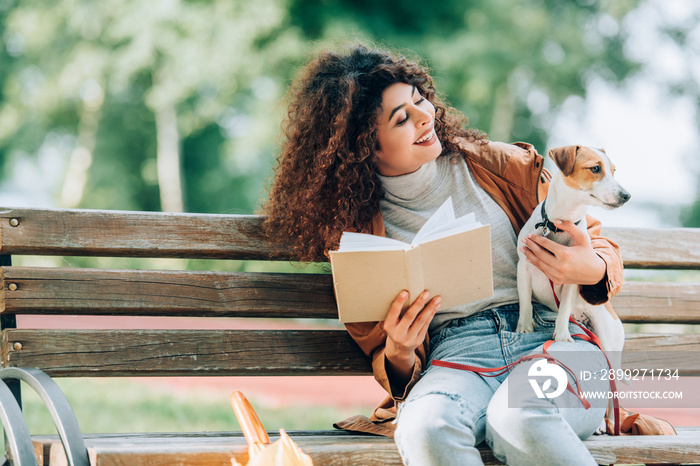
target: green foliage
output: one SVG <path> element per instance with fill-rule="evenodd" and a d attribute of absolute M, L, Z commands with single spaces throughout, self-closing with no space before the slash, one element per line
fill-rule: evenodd
<path fill-rule="evenodd" d="M 640 2 L 565 2 L 534 0 L 515 2 L 507 0 L 434 2 L 427 9 L 424 2 L 413 1 L 325 0 L 321 8 L 312 8 L 312 0 L 292 0 L 292 20 L 311 38 L 344 36 L 357 29 L 376 39 L 415 51 L 430 64 L 442 90 L 453 104 L 470 118 L 471 125 L 487 132 L 493 140 L 523 140 L 533 143 L 540 151 L 544 150 L 549 115 L 570 95 L 585 95 L 585 83 L 595 74 L 613 82 L 621 81 L 638 68 L 623 54 L 624 34 L 618 22 Z"/>
<path fill-rule="evenodd" d="M 232 390 L 216 389 L 193 389 L 165 390 L 162 383 L 159 388 L 140 381 L 121 379 L 57 379 L 58 383 L 73 408 L 83 433 L 178 432 L 241 431 L 229 402 L 229 395 L 235 388 L 235 379 L 231 380 Z M 283 428 L 287 430 L 332 430 L 333 422 L 373 408 L 368 406 L 339 408 L 330 406 L 326 407 L 285 406 L 281 407 L 270 406 L 250 395 L 250 400 L 267 431 L 274 431 Z M 28 427 L 33 435 L 56 435 L 56 430 L 45 406 L 37 394 L 32 389 L 23 389 L 23 410 Z"/>
<path fill-rule="evenodd" d="M 551 115 L 571 95 L 585 96 L 587 82 L 594 76 L 619 84 L 640 66 L 624 54 L 626 32 L 621 21 L 640 1 L 582 0 L 563 2 L 551 0 L 446 0 L 429 5 L 415 0 L 259 0 L 155 1 L 111 0 L 96 2 L 85 0 L 0 0 L 0 29 L 5 45 L 0 51 L 0 165 L 5 176 L 14 172 L 21 160 L 31 159 L 50 168 L 41 188 L 51 192 L 58 206 L 109 209 L 162 210 L 166 183 L 181 186 L 184 210 L 217 213 L 253 213 L 260 202 L 275 156 L 280 122 L 284 114 L 283 95 L 295 72 L 313 49 L 348 40 L 376 41 L 424 58 L 448 100 L 471 119 L 471 125 L 487 132 L 493 140 L 526 140 L 544 152 Z M 159 152 L 169 140 L 178 150 L 181 178 L 164 178 Z M 161 116 L 172 110 L 177 115 L 174 132 L 169 134 Z M 684 41 L 690 29 L 681 27 L 667 32 L 675 40 Z"/>
<path fill-rule="evenodd" d="M 700 192 L 697 197 L 695 202 L 685 209 L 682 215 L 682 220 L 683 226 L 688 227 L 700 228 Z"/>
<path fill-rule="evenodd" d="M 2 50 L 0 78 L 3 99 L 0 103 L 0 156 L 4 161 L 38 152 L 49 143 L 46 136 L 57 133 L 70 135 L 72 140 L 55 169 L 66 174 L 52 189 L 59 205 L 123 209 L 159 210 L 157 167 L 157 112 L 164 108 L 173 108 L 177 114 L 177 127 L 185 171 L 186 209 L 203 212 L 250 211 L 262 194 L 262 181 L 270 169 L 277 125 L 270 118 L 282 119 L 278 101 L 284 89 L 280 83 L 289 78 L 289 63 L 301 51 L 292 32 L 282 28 L 286 14 L 283 2 L 273 0 L 188 2 L 174 1 L 139 2 L 74 0 L 58 2 L 41 1 L 19 2 L 3 11 L 3 35 L 16 45 Z"/>

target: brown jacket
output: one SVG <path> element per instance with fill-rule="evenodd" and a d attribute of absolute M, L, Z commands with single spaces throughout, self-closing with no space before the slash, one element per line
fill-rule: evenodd
<path fill-rule="evenodd" d="M 543 167 L 544 158 L 529 144 L 523 143 L 508 144 L 493 142 L 478 142 L 463 141 L 461 145 L 463 154 L 471 172 L 477 181 L 492 197 L 505 212 L 517 234 L 531 215 L 534 209 L 546 195 L 551 176 Z M 393 436 L 394 425 L 388 421 L 395 419 L 397 403 L 403 401 L 412 387 L 418 380 L 427 360 L 428 349 L 428 338 L 416 351 L 417 356 L 411 379 L 407 385 L 398 385 L 388 378 L 385 363 L 385 344 L 387 336 L 383 328 L 383 322 L 346 323 L 347 330 L 361 348 L 372 360 L 374 377 L 389 395 L 370 417 L 356 416 L 336 424 L 337 427 Z M 600 235 L 601 223 L 588 216 L 588 230 L 594 249 L 607 265 L 607 274 L 599 284 L 579 287 L 582 297 L 592 304 L 604 303 L 619 291 L 623 283 L 622 262 L 618 246 Z M 380 213 L 372 223 L 371 234 L 386 235 Z"/>

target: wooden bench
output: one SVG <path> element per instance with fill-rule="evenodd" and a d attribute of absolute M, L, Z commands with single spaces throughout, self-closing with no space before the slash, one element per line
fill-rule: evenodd
<path fill-rule="evenodd" d="M 83 330 L 16 328 L 16 316 L 25 314 L 256 318 L 337 320 L 331 278 L 329 274 L 150 270 L 12 266 L 12 256 L 81 256 L 269 260 L 272 248 L 259 239 L 260 216 L 150 213 L 140 212 L 0 208 L 0 318 L 2 326 L 1 368 L 36 368 L 51 377 L 318 375 L 370 375 L 370 363 L 342 328 L 323 330 L 158 330 L 147 329 Z M 33 388 L 43 390 L 74 464 L 82 460 L 101 465 L 229 464 L 232 455 L 245 464 L 248 450 L 240 433 L 81 435 L 50 381 L 35 379 Z M 700 324 L 700 283 L 629 281 L 613 303 L 625 323 Z M 700 229 L 655 230 L 611 227 L 604 234 L 620 243 L 627 268 L 700 270 Z M 585 442 L 599 463 L 700 463 L 700 428 L 678 428 L 679 436 L 617 437 L 595 436 Z M 402 464 L 391 439 L 331 430 L 290 433 L 317 465 L 368 464 Z M 626 350 L 700 351 L 700 334 L 627 334 Z M 67 460 L 59 436 L 33 437 L 38 464 L 65 464 Z M 25 442 L 22 429 L 10 429 L 16 465 Z M 696 361 L 662 361 L 678 365 L 682 375 L 700 376 Z M 19 370 L 4 377 L 9 387 L 16 393 L 18 372 L 26 381 L 33 372 Z M 3 422 L 17 413 L 0 390 Z M 486 462 L 495 462 L 487 447 L 481 447 Z"/>

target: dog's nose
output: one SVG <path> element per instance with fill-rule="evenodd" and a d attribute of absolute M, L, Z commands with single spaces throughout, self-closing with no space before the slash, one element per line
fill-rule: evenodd
<path fill-rule="evenodd" d="M 631 197 L 631 194 L 625 190 L 622 190 L 619 194 L 619 198 L 622 204 L 626 203 Z"/>

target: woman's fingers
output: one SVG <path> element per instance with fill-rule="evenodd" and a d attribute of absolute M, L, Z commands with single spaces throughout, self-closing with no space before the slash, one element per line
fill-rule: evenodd
<path fill-rule="evenodd" d="M 414 322 L 416 318 L 419 314 L 425 307 L 429 300 L 430 296 L 429 292 L 426 290 L 421 293 L 418 297 L 409 307 L 406 311 L 401 317 L 401 321 L 406 324 L 410 326 Z"/>
<path fill-rule="evenodd" d="M 414 322 L 412 329 L 417 330 L 415 339 L 421 342 L 424 340 L 428 332 L 429 327 L 437 311 L 440 309 L 441 297 L 437 296 L 431 300 L 429 304 L 422 311 Z"/>
<path fill-rule="evenodd" d="M 537 235 L 530 234 L 525 237 L 524 242 L 527 249 L 523 251 L 529 260 L 536 265 L 540 263 L 551 265 L 557 262 L 556 254 L 561 246 L 547 238 Z"/>
<path fill-rule="evenodd" d="M 405 303 L 409 296 L 409 292 L 404 290 L 398 295 L 392 303 L 386 318 L 385 319 L 385 326 L 396 326 L 401 318 L 401 312 Z"/>
<path fill-rule="evenodd" d="M 561 245 L 541 236 L 532 234 L 526 236 L 523 241 L 524 245 L 521 250 L 525 255 L 527 260 L 540 270 L 551 280 L 556 284 L 562 284 L 566 283 L 584 285 L 596 284 L 604 277 L 606 269 L 605 261 L 595 252 L 587 235 L 571 222 L 558 222 L 556 226 L 571 234 L 574 242 L 569 246 Z"/>
<path fill-rule="evenodd" d="M 395 299 L 385 320 L 384 327 L 390 338 L 405 345 L 416 345 L 421 343 L 429 324 L 440 306 L 441 298 L 437 297 L 430 299 L 429 291 L 424 291 L 408 308 L 402 315 L 401 311 L 408 297 L 408 293 L 404 291 Z"/>

